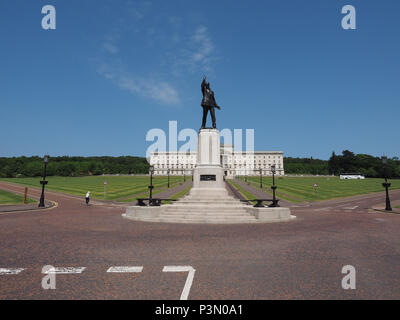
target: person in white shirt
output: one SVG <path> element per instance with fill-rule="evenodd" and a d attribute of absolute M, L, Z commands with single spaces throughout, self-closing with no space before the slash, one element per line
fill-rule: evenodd
<path fill-rule="evenodd" d="M 90 197 L 90 191 L 88 191 L 86 195 L 86 204 L 89 205 Z"/>

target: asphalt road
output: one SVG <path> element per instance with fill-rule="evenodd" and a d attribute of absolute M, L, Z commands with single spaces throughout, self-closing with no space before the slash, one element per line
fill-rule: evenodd
<path fill-rule="evenodd" d="M 146 223 L 130 221 L 122 218 L 123 207 L 111 205 L 96 205 L 86 206 L 83 200 L 47 191 L 46 198 L 58 202 L 57 208 L 46 210 L 0 214 L 0 299 L 179 299 L 184 290 L 190 299 L 400 299 L 400 215 L 374 212 L 368 212 L 372 205 L 384 202 L 384 193 L 338 200 L 291 208 L 297 219 L 291 222 L 283 223 L 240 225 L 193 225 Z M 43 269 L 47 264 L 59 268 L 74 267 L 66 274 L 56 274 L 56 290 L 46 290 L 42 289 Z M 353 265 L 356 271 L 356 290 L 343 290 L 341 283 L 344 276 L 341 272 L 344 265 Z M 192 266 L 195 270 L 192 284 L 188 283 L 184 289 L 189 272 L 163 272 L 164 266 Z M 109 267 L 144 267 L 121 270 L 142 272 L 107 272 Z M 18 192 L 23 192 L 23 187 L 0 183 L 2 188 Z M 392 199 L 400 200 L 400 191 L 391 191 Z M 32 197 L 39 197 L 39 190 L 30 190 Z"/>

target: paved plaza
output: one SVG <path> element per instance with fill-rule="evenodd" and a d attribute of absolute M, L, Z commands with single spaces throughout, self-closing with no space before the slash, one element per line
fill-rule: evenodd
<path fill-rule="evenodd" d="M 180 299 L 188 276 L 188 272 L 163 272 L 164 268 L 170 266 L 191 266 L 195 271 L 187 299 L 400 299 L 400 280 L 397 273 L 400 268 L 400 220 L 398 215 L 372 211 L 371 207 L 384 201 L 384 193 L 379 193 L 291 207 L 292 214 L 298 216 L 294 221 L 279 223 L 229 225 L 206 225 L 147 223 L 126 220 L 121 217 L 126 208 L 120 205 L 100 203 L 86 206 L 83 199 L 48 191 L 45 196 L 58 204 L 52 209 L 0 214 L 0 271 L 0 299 Z M 68 272 L 57 274 L 56 290 L 43 290 L 41 284 L 44 275 L 41 270 L 47 264 Z M 356 270 L 356 290 L 342 290 L 341 281 L 344 276 L 341 272 L 344 265 L 353 265 Z M 2 183 L 0 188 L 22 193 L 24 187 Z M 393 201 L 400 200 L 400 191 L 391 191 Z M 37 190 L 31 190 L 31 197 L 38 198 L 41 193 Z M 106 272 L 120 270 L 127 272 Z"/>

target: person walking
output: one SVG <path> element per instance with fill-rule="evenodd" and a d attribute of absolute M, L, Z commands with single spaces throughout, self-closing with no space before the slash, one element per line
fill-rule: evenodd
<path fill-rule="evenodd" d="M 90 191 L 88 191 L 86 195 L 86 205 L 89 205 L 90 197 Z"/>

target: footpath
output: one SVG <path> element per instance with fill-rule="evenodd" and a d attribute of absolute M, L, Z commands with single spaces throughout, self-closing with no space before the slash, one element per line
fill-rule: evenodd
<path fill-rule="evenodd" d="M 258 199 L 272 199 L 272 194 L 270 193 L 265 192 L 262 190 L 254 187 L 238 179 L 234 179 L 233 181 L 244 189 L 252 194 Z M 293 206 L 293 203 L 291 203 L 285 200 L 280 199 L 279 201 L 279 205 L 283 207 L 289 207 Z"/>

